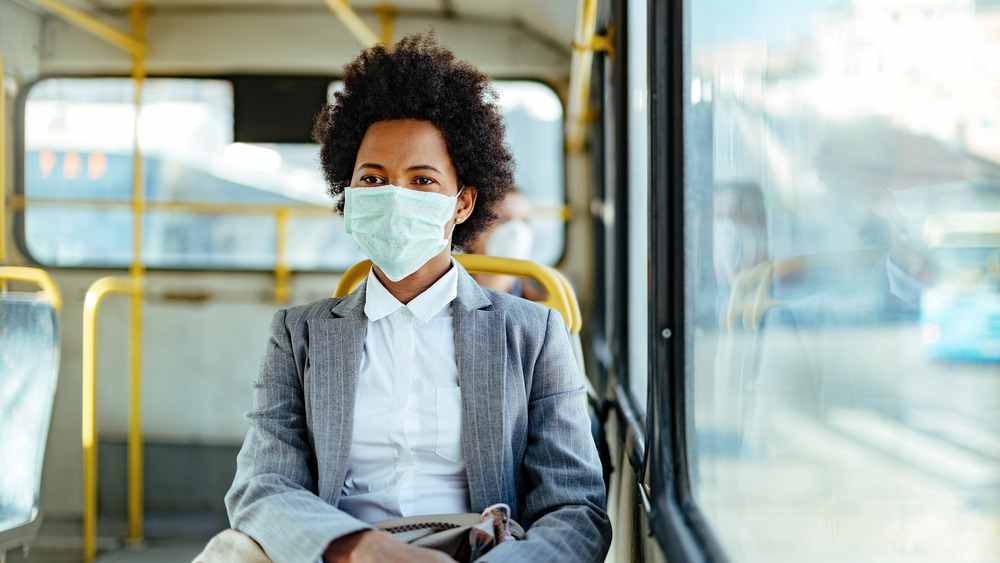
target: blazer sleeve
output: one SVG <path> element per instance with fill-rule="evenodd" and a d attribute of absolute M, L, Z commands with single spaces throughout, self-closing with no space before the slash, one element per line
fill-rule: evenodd
<path fill-rule="evenodd" d="M 490 551 L 480 562 L 516 561 L 604 561 L 611 539 L 611 526 L 606 511 L 606 497 L 601 464 L 593 437 L 586 405 L 586 392 L 581 382 L 565 323 L 556 311 L 549 310 L 543 343 L 534 365 L 528 402 L 528 429 L 527 442 L 520 478 L 527 481 L 527 491 L 521 502 L 520 523 L 527 526 L 524 540 L 504 542 Z"/>
<path fill-rule="evenodd" d="M 331 541 L 344 535 L 372 527 L 329 504 L 317 496 L 316 463 L 308 432 L 301 373 L 304 366 L 297 362 L 293 353 L 292 340 L 286 321 L 286 309 L 276 313 L 272 321 L 270 336 L 254 388 L 253 408 L 245 415 L 250 427 L 237 460 L 237 474 L 225 500 L 231 525 L 255 539 L 274 562 L 315 562 Z"/>

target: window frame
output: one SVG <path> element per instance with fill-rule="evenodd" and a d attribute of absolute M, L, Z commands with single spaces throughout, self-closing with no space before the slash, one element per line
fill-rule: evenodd
<path fill-rule="evenodd" d="M 612 2 L 611 12 L 601 19 L 598 26 L 605 34 L 608 27 L 614 26 L 614 57 L 601 57 L 595 68 L 600 71 L 597 85 L 605 111 L 599 130 L 600 142 L 592 144 L 591 151 L 597 146 L 602 150 L 596 159 L 603 163 L 595 169 L 595 185 L 599 187 L 598 196 L 602 204 L 601 214 L 595 217 L 595 246 L 600 249 L 594 256 L 601 256 L 600 268 L 594 269 L 595 285 L 602 293 L 592 339 L 603 388 L 611 381 L 608 402 L 617 414 L 621 443 L 631 447 L 627 454 L 638 483 L 642 482 L 646 465 L 646 436 L 644 417 L 629 389 L 631 369 L 641 369 L 646 366 L 631 366 L 628 345 L 629 338 L 644 337 L 630 332 L 628 297 L 629 286 L 628 253 L 630 242 L 628 237 L 629 183 L 628 167 L 621 164 L 629 152 L 628 103 L 629 98 L 627 32 L 627 1 Z M 611 225 L 605 219 L 609 211 L 612 216 Z"/>
<path fill-rule="evenodd" d="M 649 517 L 651 531 L 659 541 L 667 560 L 701 562 L 729 561 L 694 499 L 690 485 L 691 453 L 689 439 L 693 445 L 693 430 L 689 426 L 693 389 L 689 384 L 694 359 L 688 357 L 694 335 L 693 303 L 687 299 L 688 278 L 691 274 L 685 264 L 685 243 L 688 226 L 685 215 L 685 123 L 687 62 L 690 29 L 688 13 L 691 1 L 648 0 L 650 115 L 650 199 L 649 264 L 651 273 L 649 320 L 649 405 L 646 422 Z"/>

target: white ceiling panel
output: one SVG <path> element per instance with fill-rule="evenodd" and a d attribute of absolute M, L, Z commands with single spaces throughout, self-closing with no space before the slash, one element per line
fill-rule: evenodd
<path fill-rule="evenodd" d="M 251 8 L 271 7 L 276 8 L 286 7 L 293 8 L 313 7 L 317 9 L 326 9 L 325 1 L 321 0 L 145 0 L 153 10 L 159 9 L 200 8 L 208 9 L 215 8 L 230 10 L 244 7 Z M 348 4 L 357 11 L 371 11 L 376 7 L 382 5 L 389 5 L 395 7 L 402 12 L 441 12 L 443 4 L 442 0 L 351 0 Z M 135 0 L 68 0 L 67 4 L 74 1 L 78 4 L 90 4 L 94 10 L 122 10 Z"/>
<path fill-rule="evenodd" d="M 397 8 L 401 15 L 415 16 L 420 14 L 441 17 L 454 17 L 458 20 L 489 20 L 520 25 L 562 49 L 569 51 L 573 35 L 578 0 L 355 0 L 350 0 L 350 5 L 361 14 L 371 14 L 377 6 L 388 5 Z M 237 12 L 244 8 L 251 10 L 275 9 L 312 10 L 320 11 L 328 10 L 324 0 L 145 0 L 153 11 L 189 10 L 193 9 Z M 69 5 L 95 15 L 105 12 L 122 12 L 135 0 L 61 0 Z M 45 11 L 30 0 L 15 0 L 38 14 Z"/>
<path fill-rule="evenodd" d="M 451 0 L 450 3 L 452 5 L 457 16 L 464 17 L 511 21 L 515 19 L 516 15 L 514 9 L 515 0 Z"/>
<path fill-rule="evenodd" d="M 544 1 L 528 0 L 512 0 L 515 5 L 514 9 L 518 20 L 531 30 L 553 41 L 568 51 L 571 50 L 577 9 L 578 0 L 548 0 Z"/>
<path fill-rule="evenodd" d="M 460 17 L 504 20 L 516 22 L 568 51 L 571 47 L 578 0 L 452 0 L 455 12 Z"/>

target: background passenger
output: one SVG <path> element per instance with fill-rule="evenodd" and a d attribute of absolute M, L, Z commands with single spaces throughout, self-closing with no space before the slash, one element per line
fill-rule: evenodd
<path fill-rule="evenodd" d="M 602 561 L 611 540 L 601 467 L 590 431 L 583 388 L 564 322 L 557 311 L 480 286 L 450 256 L 451 248 L 464 249 L 485 230 L 513 180 L 512 158 L 503 144 L 503 124 L 487 77 L 427 37 L 409 36 L 392 48 L 373 46 L 344 68 L 344 88 L 320 115 L 315 131 L 330 192 L 345 215 L 346 229 L 375 264 L 364 283 L 347 296 L 281 310 L 275 315 L 247 421 L 251 424 L 226 501 L 232 526 L 253 538 L 274 561 L 426 561 L 449 559 L 440 553 L 410 546 L 373 527 L 372 522 L 393 517 L 480 511 L 503 502 L 527 532 L 524 540 L 502 542 L 480 561 Z"/>
<path fill-rule="evenodd" d="M 496 222 L 484 231 L 482 235 L 473 241 L 469 248 L 469 253 L 525 260 L 530 260 L 534 239 L 534 232 L 530 222 L 532 214 L 531 201 L 519 190 L 515 187 L 506 196 L 498 209 Z M 481 286 L 508 293 L 534 301 L 541 301 L 546 298 L 545 291 L 529 280 L 513 276 L 475 274 L 474 278 Z"/>

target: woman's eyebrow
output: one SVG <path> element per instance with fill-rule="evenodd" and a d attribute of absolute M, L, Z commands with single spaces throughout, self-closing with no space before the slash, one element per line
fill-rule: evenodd
<path fill-rule="evenodd" d="M 378 164 L 372 163 L 361 163 L 355 170 L 355 172 L 365 168 L 372 168 L 383 171 L 387 169 L 383 166 Z"/>
<path fill-rule="evenodd" d="M 421 165 L 415 165 L 408 168 L 407 167 L 407 171 L 427 170 L 431 170 L 439 174 L 443 174 L 439 169 L 431 165 L 425 164 Z"/>

